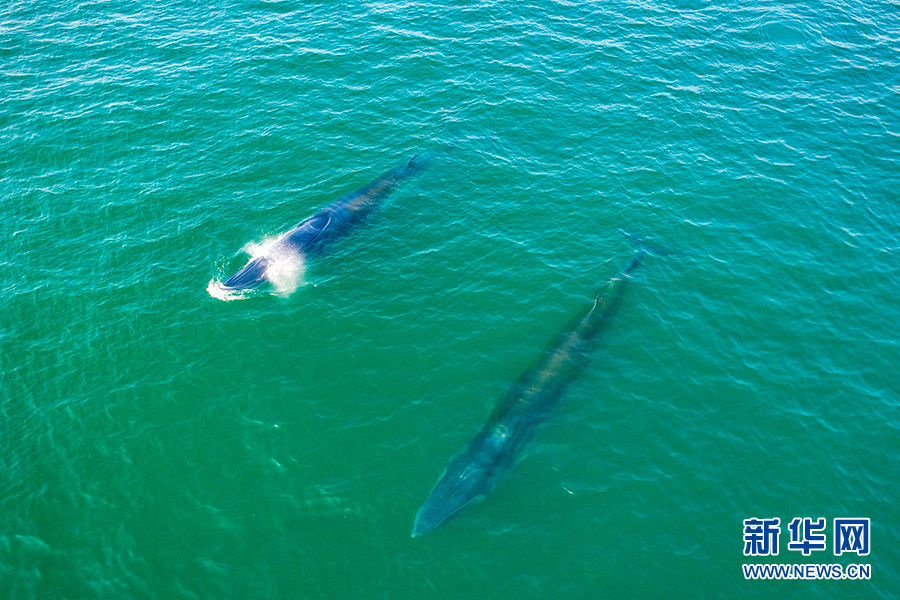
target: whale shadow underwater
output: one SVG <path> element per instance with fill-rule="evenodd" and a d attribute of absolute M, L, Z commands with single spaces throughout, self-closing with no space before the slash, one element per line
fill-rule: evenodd
<path fill-rule="evenodd" d="M 468 506 L 487 495 L 514 466 L 527 444 L 534 439 L 555 409 L 570 383 L 582 373 L 590 361 L 592 350 L 621 305 L 633 271 L 641 264 L 646 254 L 666 255 L 673 252 L 649 244 L 635 235 L 622 230 L 637 247 L 636 252 L 621 270 L 600 288 L 592 305 L 581 311 L 552 339 L 536 362 L 510 388 L 505 396 L 496 406 L 477 434 L 453 457 L 417 513 L 411 535 L 416 537 L 432 531 L 455 517 Z"/>
<path fill-rule="evenodd" d="M 268 282 L 275 283 L 278 276 L 288 272 L 295 271 L 308 260 L 326 252 L 335 244 L 364 224 L 372 214 L 380 207 L 391 192 L 404 180 L 422 171 L 428 164 L 428 159 L 419 155 L 414 155 L 402 166 L 390 170 L 363 187 L 342 197 L 305 219 L 264 247 L 260 255 L 253 257 L 246 265 L 217 285 L 210 284 L 209 292 L 237 292 L 255 289 Z"/>

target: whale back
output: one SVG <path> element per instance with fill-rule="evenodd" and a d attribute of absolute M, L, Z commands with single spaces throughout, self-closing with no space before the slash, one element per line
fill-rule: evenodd
<path fill-rule="evenodd" d="M 329 226 L 332 220 L 333 214 L 329 207 L 303 221 L 285 235 L 279 243 L 285 246 L 289 246 L 308 255 L 312 254 L 314 250 L 325 242 L 327 237 L 323 233 Z"/>

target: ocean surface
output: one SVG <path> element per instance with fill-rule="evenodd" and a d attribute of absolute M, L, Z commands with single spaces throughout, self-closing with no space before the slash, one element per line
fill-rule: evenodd
<path fill-rule="evenodd" d="M 265 0 L 210 2 L 112 0 L 57 3 L 8 0 L 0 12 L 0 599 L 685 598 L 899 598 L 900 589 L 900 4 L 883 0 L 713 3 L 704 0 L 348 3 Z M 433 533 L 411 539 L 412 520 L 445 466 L 554 335 L 634 253 L 623 226 L 678 252 L 646 259 L 591 362 L 516 468 L 485 498 Z M 402 184 L 366 225 L 282 284 L 248 294 L 217 295 L 216 286 L 266 243 L 315 211 L 417 154 L 433 156 L 430 167 Z M 745 580 L 742 564 L 870 565 L 870 580 Z M 870 554 L 834 554 L 832 523 L 841 518 L 870 518 Z M 778 556 L 744 556 L 744 519 L 781 519 Z M 826 548 L 806 556 L 788 546 L 792 518 L 827 519 Z"/>

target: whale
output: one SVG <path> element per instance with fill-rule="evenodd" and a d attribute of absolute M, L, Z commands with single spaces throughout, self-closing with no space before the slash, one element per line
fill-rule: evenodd
<path fill-rule="evenodd" d="M 334 244 L 365 223 L 393 190 L 404 180 L 418 173 L 427 166 L 429 160 L 419 155 L 413 155 L 406 163 L 385 173 L 363 187 L 338 199 L 302 221 L 276 239 L 262 255 L 251 259 L 246 265 L 218 285 L 225 291 L 240 290 L 249 290 L 260 286 L 270 279 L 272 267 L 287 261 L 307 260 L 320 255 L 331 248 Z"/>
<path fill-rule="evenodd" d="M 527 444 L 534 439 L 556 408 L 571 382 L 581 374 L 590 361 L 591 352 L 621 305 L 633 271 L 641 264 L 647 252 L 645 244 L 639 244 L 635 253 L 625 265 L 597 291 L 593 303 L 580 311 L 549 343 L 531 368 L 525 371 L 496 406 L 478 432 L 452 458 L 416 515 L 411 535 L 416 537 L 434 530 L 453 518 L 475 501 L 487 495 L 514 466 Z"/>

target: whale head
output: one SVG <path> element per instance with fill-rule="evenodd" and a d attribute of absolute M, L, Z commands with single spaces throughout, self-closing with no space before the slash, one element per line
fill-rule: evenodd
<path fill-rule="evenodd" d="M 458 453 L 453 457 L 417 514 L 411 535 L 415 537 L 436 529 L 457 515 L 467 506 L 483 497 L 493 489 L 497 482 L 513 466 L 515 453 L 513 436 L 507 427 L 500 425 L 480 432 Z"/>
<path fill-rule="evenodd" d="M 221 288 L 227 290 L 234 290 L 251 289 L 259 286 L 266 280 L 265 275 L 269 263 L 269 259 L 263 255 L 252 260 L 246 265 L 222 283 Z"/>

